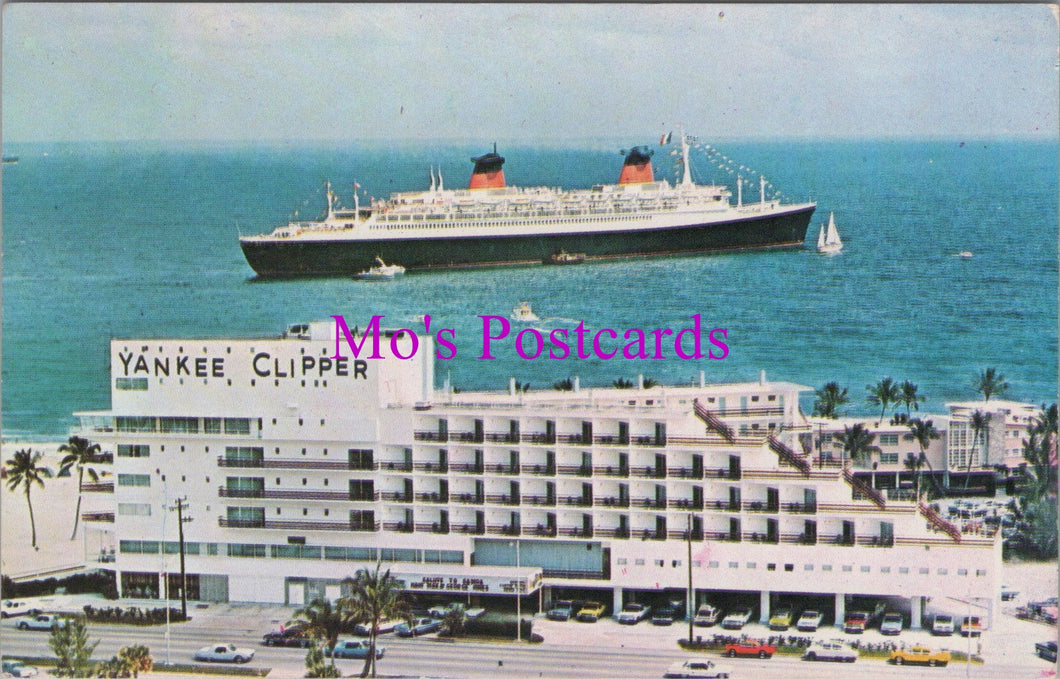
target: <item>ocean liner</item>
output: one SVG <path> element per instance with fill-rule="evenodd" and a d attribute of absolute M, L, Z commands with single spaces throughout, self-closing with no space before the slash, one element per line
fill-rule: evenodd
<path fill-rule="evenodd" d="M 340 208 L 329 183 L 327 187 L 325 212 L 318 221 L 293 221 L 267 234 L 240 237 L 240 245 L 250 266 L 260 277 L 347 276 L 370 267 L 378 257 L 413 270 L 548 263 L 559 253 L 577 253 L 586 260 L 689 254 L 729 250 L 795 247 L 802 246 L 815 203 L 785 204 L 765 198 L 765 179 L 760 179 L 759 201 L 744 203 L 739 183 L 735 205 L 727 186 L 695 184 L 690 174 L 689 139 L 682 133 L 679 140 L 683 175 L 680 181 L 655 180 L 652 164 L 653 149 L 640 145 L 626 152 L 618 183 L 577 190 L 506 186 L 503 169 L 504 158 L 493 151 L 472 159 L 474 168 L 467 190 L 445 189 L 440 173 L 436 182 L 433 170 L 429 190 L 397 193 L 362 207 L 354 189 L 354 209 Z"/>

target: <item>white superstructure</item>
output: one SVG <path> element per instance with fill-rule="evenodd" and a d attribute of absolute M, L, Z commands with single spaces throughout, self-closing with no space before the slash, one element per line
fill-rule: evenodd
<path fill-rule="evenodd" d="M 315 596 L 337 596 L 341 579 L 378 560 L 392 566 L 410 591 L 487 597 L 526 594 L 596 597 L 617 611 L 627 600 L 685 597 L 690 541 L 695 604 L 719 596 L 748 600 L 766 620 L 771 606 L 789 596 L 832 596 L 839 621 L 850 597 L 902 596 L 922 614 L 924 598 L 997 593 L 1002 549 L 994 538 L 963 535 L 923 505 L 886 498 L 854 478 L 851 472 L 804 449 L 799 436 L 813 433 L 798 409 L 799 384 L 765 381 L 733 384 L 621 389 L 582 389 L 575 380 L 575 391 L 454 393 L 434 388 L 433 340 L 421 336 L 415 356 L 401 361 L 413 346 L 408 335 L 381 337 L 382 359 L 336 358 L 336 337 L 331 322 L 298 327 L 282 336 L 250 339 L 118 339 L 111 343 L 112 410 L 81 414 L 80 434 L 114 452 L 116 568 L 123 593 L 158 596 L 161 572 L 177 573 L 175 515 L 161 510 L 183 497 L 194 521 L 185 527 L 189 597 L 207 600 L 304 603 Z"/>

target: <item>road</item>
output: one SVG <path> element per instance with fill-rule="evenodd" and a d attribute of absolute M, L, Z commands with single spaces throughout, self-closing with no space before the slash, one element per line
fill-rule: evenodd
<path fill-rule="evenodd" d="M 655 644 L 636 645 L 637 635 L 629 635 L 621 647 L 547 642 L 537 645 L 506 643 L 442 642 L 429 638 L 401 639 L 388 634 L 381 639 L 388 652 L 378 666 L 382 676 L 404 676 L 468 678 L 537 677 L 548 678 L 577 677 L 609 679 L 616 677 L 661 677 L 669 663 L 690 655 L 672 647 L 660 648 Z M 791 679 L 802 677 L 850 677 L 855 670 L 859 679 L 898 677 L 975 677 L 979 679 L 1042 677 L 1051 667 L 1045 662 L 1022 654 L 1010 660 L 1006 658 L 984 665 L 953 664 L 945 668 L 896 667 L 882 661 L 860 660 L 855 666 L 801 661 L 798 657 L 778 656 L 768 660 L 715 658 L 733 668 L 733 678 Z M 172 625 L 168 653 L 171 662 L 188 663 L 195 650 L 210 643 L 224 641 L 255 649 L 256 655 L 250 666 L 274 668 L 269 678 L 303 677 L 305 650 L 261 647 L 261 625 L 227 625 Z M 158 664 L 166 661 L 167 654 L 164 628 L 90 624 L 90 638 L 101 639 L 94 657 L 107 658 L 128 643 L 146 643 Z M 53 656 L 47 646 L 48 633 L 14 630 L 14 620 L 5 620 L 0 630 L 4 655 Z M 362 662 L 342 659 L 337 663 L 345 675 L 358 673 Z"/>

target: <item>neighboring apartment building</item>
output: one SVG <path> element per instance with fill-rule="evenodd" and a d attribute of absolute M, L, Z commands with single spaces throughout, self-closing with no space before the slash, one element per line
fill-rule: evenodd
<path fill-rule="evenodd" d="M 580 389 L 557 391 L 454 392 L 434 388 L 433 338 L 423 336 L 414 358 L 400 361 L 387 348 L 391 341 L 402 356 L 412 352 L 409 336 L 383 337 L 383 359 L 335 359 L 335 331 L 331 322 L 299 326 L 281 336 L 247 339 L 120 339 L 111 341 L 112 408 L 104 412 L 80 413 L 80 434 L 114 452 L 113 523 L 118 549 L 113 566 L 123 595 L 158 597 L 168 571 L 171 596 L 178 596 L 176 514 L 162 509 L 182 497 L 194 522 L 185 525 L 188 596 L 198 600 L 303 604 L 317 596 L 338 596 L 343 578 L 378 562 L 391 567 L 409 592 L 504 605 L 521 592 L 525 611 L 557 597 L 595 598 L 615 609 L 632 600 L 684 599 L 690 549 L 694 598 L 752 606 L 764 620 L 772 607 L 795 600 L 814 603 L 841 622 L 845 608 L 866 597 L 900 596 L 918 626 L 926 597 L 955 597 L 1000 591 L 1000 538 L 965 535 L 928 508 L 880 494 L 843 467 L 803 448 L 814 430 L 799 410 L 800 385 L 770 381 L 677 387 Z"/>

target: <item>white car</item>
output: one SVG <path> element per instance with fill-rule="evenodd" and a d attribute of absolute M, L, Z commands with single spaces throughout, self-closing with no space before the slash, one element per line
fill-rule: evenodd
<path fill-rule="evenodd" d="M 30 608 L 24 601 L 4 600 L 0 606 L 0 617 L 5 618 L 25 615 L 30 613 Z"/>
<path fill-rule="evenodd" d="M 880 633 L 884 635 L 897 635 L 903 630 L 903 619 L 900 613 L 886 613 L 881 620 L 880 629 Z"/>
<path fill-rule="evenodd" d="M 651 607 L 635 603 L 626 604 L 626 605 L 616 617 L 617 622 L 621 624 L 635 624 L 649 617 L 651 611 Z"/>
<path fill-rule="evenodd" d="M 700 604 L 693 621 L 694 626 L 712 626 L 716 624 L 720 616 L 721 610 L 709 604 Z"/>
<path fill-rule="evenodd" d="M 796 623 L 796 628 L 800 631 L 816 631 L 822 622 L 822 613 L 815 610 L 805 610 L 798 619 Z"/>
<path fill-rule="evenodd" d="M 751 609 L 742 607 L 732 610 L 722 621 L 721 626 L 725 629 L 742 629 L 745 624 L 750 620 L 752 613 Z"/>
<path fill-rule="evenodd" d="M 936 635 L 952 635 L 954 631 L 954 621 L 953 616 L 946 614 L 936 614 L 933 619 L 933 622 L 931 632 Z"/>
<path fill-rule="evenodd" d="M 710 660 L 698 660 L 679 661 L 671 664 L 663 676 L 667 678 L 719 679 L 729 679 L 731 670 L 727 666 L 719 665 Z"/>
<path fill-rule="evenodd" d="M 39 670 L 35 667 L 25 665 L 22 661 L 14 660 L 4 660 L 2 663 L 2 677 L 31 677 L 39 674 Z"/>
<path fill-rule="evenodd" d="M 823 661 L 854 662 L 858 657 L 858 653 L 840 640 L 832 640 L 830 641 L 816 641 L 806 650 L 802 656 L 804 660 L 813 661 Z"/>
<path fill-rule="evenodd" d="M 245 663 L 250 661 L 254 657 L 255 651 L 251 649 L 238 648 L 233 644 L 216 644 L 199 649 L 194 655 L 194 660 L 202 662 L 220 662 Z"/>
<path fill-rule="evenodd" d="M 379 621 L 377 633 L 381 634 L 393 632 L 400 620 L 391 620 L 385 618 Z M 360 636 L 370 636 L 370 626 L 364 623 L 359 623 L 354 628 L 354 633 Z"/>
<path fill-rule="evenodd" d="M 50 631 L 53 626 L 64 627 L 69 623 L 68 619 L 59 617 L 54 615 L 43 614 L 32 617 L 26 618 L 19 621 L 16 626 L 18 629 L 27 630 Z"/>

